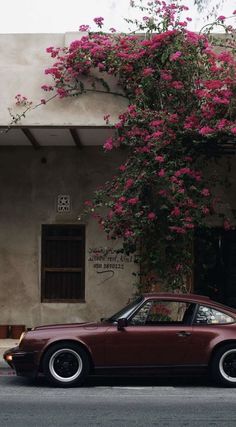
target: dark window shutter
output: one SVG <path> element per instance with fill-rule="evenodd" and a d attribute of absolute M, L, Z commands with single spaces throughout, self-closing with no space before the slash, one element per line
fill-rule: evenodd
<path fill-rule="evenodd" d="M 69 302 L 84 301 L 85 297 L 85 227 L 81 225 L 42 225 L 42 302 Z"/>

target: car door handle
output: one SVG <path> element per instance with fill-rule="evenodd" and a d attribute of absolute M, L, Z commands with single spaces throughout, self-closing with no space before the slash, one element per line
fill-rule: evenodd
<path fill-rule="evenodd" d="M 183 331 L 180 332 L 176 334 L 180 337 L 186 337 L 191 336 L 191 332 Z"/>

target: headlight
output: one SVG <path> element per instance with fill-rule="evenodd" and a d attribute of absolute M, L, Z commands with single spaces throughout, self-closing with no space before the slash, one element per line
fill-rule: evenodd
<path fill-rule="evenodd" d="M 26 333 L 27 332 L 22 332 L 21 336 L 20 337 L 18 345 L 20 345 L 20 344 L 24 337 Z"/>

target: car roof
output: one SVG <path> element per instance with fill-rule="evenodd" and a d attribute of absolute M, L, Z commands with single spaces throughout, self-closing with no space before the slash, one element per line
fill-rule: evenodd
<path fill-rule="evenodd" d="M 177 300 L 181 299 L 182 300 L 192 300 L 202 302 L 202 301 L 215 302 L 209 298 L 209 297 L 196 294 L 188 293 L 180 293 L 162 292 L 158 292 L 156 293 L 145 293 L 143 294 L 144 298 L 148 298 L 152 297 L 159 298 L 172 299 Z"/>
<path fill-rule="evenodd" d="M 159 293 L 144 293 L 143 295 L 144 299 L 156 298 L 161 299 L 181 301 L 187 301 L 202 304 L 200 303 L 205 303 L 206 305 L 210 305 L 215 307 L 235 314 L 236 310 L 235 308 L 224 305 L 218 302 L 211 299 L 207 296 L 189 293 L 181 293 L 161 292 Z"/>

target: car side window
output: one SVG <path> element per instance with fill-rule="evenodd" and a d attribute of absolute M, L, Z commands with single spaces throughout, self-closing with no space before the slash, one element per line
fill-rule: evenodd
<path fill-rule="evenodd" d="M 196 314 L 196 317 L 194 323 L 197 324 L 225 324 L 234 322 L 234 318 L 222 312 L 207 306 L 200 305 Z"/>
<path fill-rule="evenodd" d="M 167 301 L 153 300 L 151 301 L 147 301 L 140 309 L 132 318 L 129 323 L 131 325 L 156 325 L 187 324 L 191 321 L 195 305 L 189 303 L 178 301 Z"/>
<path fill-rule="evenodd" d="M 152 304 L 152 301 L 147 301 L 149 302 L 146 302 L 132 318 L 129 323 L 131 325 L 145 325 L 147 318 L 149 312 Z"/>

